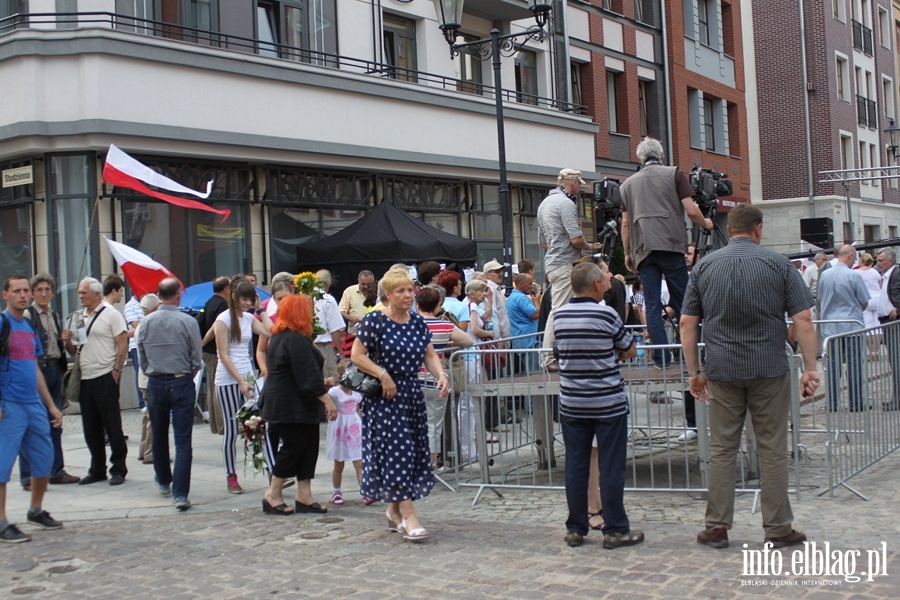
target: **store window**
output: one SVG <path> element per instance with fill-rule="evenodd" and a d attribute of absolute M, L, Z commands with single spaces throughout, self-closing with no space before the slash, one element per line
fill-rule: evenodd
<path fill-rule="evenodd" d="M 56 305 L 63 316 L 78 308 L 77 287 L 79 280 L 87 276 L 99 277 L 100 270 L 99 247 L 100 242 L 96 216 L 97 211 L 95 158 L 93 154 L 51 156 L 47 161 L 48 209 L 50 238 L 48 242 L 52 275 L 56 278 L 58 300 Z"/>
<path fill-rule="evenodd" d="M 30 276 L 33 272 L 34 243 L 32 236 L 32 206 L 34 191 L 34 183 L 26 183 L 28 173 L 34 178 L 33 166 L 29 160 L 0 163 L 0 172 L 4 173 L 3 184 L 0 188 L 0 266 L 6 275 L 19 274 Z"/>
<path fill-rule="evenodd" d="M 471 224 L 472 238 L 476 242 L 478 251 L 476 262 L 479 269 L 487 262 L 491 260 L 496 260 L 502 263 L 504 258 L 503 254 L 502 221 L 498 186 L 489 184 L 472 184 Z"/>
<path fill-rule="evenodd" d="M 537 187 L 522 187 L 517 190 L 520 200 L 521 211 L 519 216 L 520 220 L 522 243 L 521 257 L 535 261 L 535 281 L 543 286 L 545 274 L 543 267 L 543 254 L 539 242 L 538 228 L 536 215 L 539 204 L 549 194 L 549 188 Z"/>
<path fill-rule="evenodd" d="M 409 178 L 385 178 L 383 184 L 383 195 L 384 201 L 393 203 L 393 205 L 422 220 L 429 225 L 454 235 L 461 235 L 461 217 L 465 204 L 465 199 L 462 183 L 455 181 L 445 181 Z"/>
<path fill-rule="evenodd" d="M 146 253 L 170 269 L 186 286 L 209 281 L 220 275 L 231 275 L 249 270 L 251 264 L 249 251 L 248 208 L 255 195 L 251 170 L 246 167 L 230 167 L 197 163 L 163 161 L 139 157 L 144 164 L 192 189 L 204 189 L 208 180 L 213 179 L 213 189 L 208 204 L 217 209 L 228 209 L 232 213 L 223 223 L 221 215 L 194 209 L 186 209 L 155 200 L 128 190 L 115 188 L 112 196 L 121 201 L 123 243 Z"/>

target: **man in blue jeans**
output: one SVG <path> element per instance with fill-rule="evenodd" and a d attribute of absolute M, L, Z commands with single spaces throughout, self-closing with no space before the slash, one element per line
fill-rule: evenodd
<path fill-rule="evenodd" d="M 664 275 L 670 295 L 669 305 L 677 313 L 673 322 L 677 322 L 688 281 L 688 272 L 684 257 L 688 244 L 684 214 L 694 223 L 708 230 L 712 230 L 713 222 L 704 216 L 693 200 L 694 191 L 686 174 L 677 167 L 662 166 L 663 150 L 659 140 L 647 137 L 638 145 L 636 153 L 642 166 L 640 171 L 626 180 L 620 188 L 622 200 L 622 220 L 621 229 L 626 266 L 631 271 L 639 274 L 644 291 L 647 326 L 653 344 L 669 344 L 662 319 L 661 282 Z M 671 362 L 671 353 L 666 348 L 652 351 L 653 364 L 662 369 Z"/>
<path fill-rule="evenodd" d="M 560 385 L 560 417 L 566 453 L 565 477 L 567 502 L 569 511 L 565 541 L 571 547 L 581 546 L 589 530 L 588 490 L 592 444 L 595 437 L 598 443 L 600 487 L 602 502 L 604 547 L 610 549 L 641 543 L 644 539 L 643 532 L 631 529 L 624 505 L 624 487 L 628 431 L 627 418 L 629 407 L 618 361 L 636 357 L 636 346 L 614 309 L 599 304 L 610 285 L 610 275 L 594 263 L 583 263 L 573 267 L 571 280 L 574 298 L 557 312 L 553 325 L 558 352 Z"/>
<path fill-rule="evenodd" d="M 152 431 L 152 452 L 156 483 L 160 494 L 164 496 L 174 495 L 174 506 L 181 511 L 191 508 L 189 498 L 192 457 L 192 439 L 193 415 L 196 392 L 193 379 L 201 367 L 201 337 L 197 320 L 177 310 L 181 299 L 181 284 L 176 278 L 166 278 L 160 282 L 157 294 L 161 304 L 156 312 L 147 316 L 139 323 L 137 349 L 141 368 L 148 377 L 147 402 Z M 172 420 L 175 448 L 174 474 L 170 464 L 168 437 L 170 412 Z"/>

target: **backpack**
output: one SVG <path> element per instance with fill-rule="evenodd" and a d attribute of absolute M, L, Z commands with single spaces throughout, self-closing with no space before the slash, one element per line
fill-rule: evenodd
<path fill-rule="evenodd" d="M 0 356 L 9 356 L 9 341 L 11 330 L 11 326 L 8 318 L 5 312 L 0 312 L 0 319 L 2 319 L 2 325 L 0 325 Z"/>

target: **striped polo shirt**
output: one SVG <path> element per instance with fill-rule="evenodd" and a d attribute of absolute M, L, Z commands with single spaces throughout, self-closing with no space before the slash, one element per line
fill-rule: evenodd
<path fill-rule="evenodd" d="M 587 297 L 575 297 L 568 304 L 560 308 L 554 318 L 553 328 L 559 354 L 560 398 L 560 414 L 571 418 L 601 418 L 606 419 L 628 414 L 629 410 L 623 379 L 618 362 L 617 352 L 628 350 L 633 342 L 632 335 L 627 331 L 615 310 Z"/>
<path fill-rule="evenodd" d="M 450 342 L 452 331 L 455 326 L 452 322 L 441 319 L 429 317 L 423 317 L 426 324 L 432 335 L 432 346 L 446 368 L 446 361 L 443 360 L 443 353 Z M 424 387 L 431 388 L 436 387 L 436 379 L 427 371 L 423 362 L 419 372 L 419 378 Z"/>

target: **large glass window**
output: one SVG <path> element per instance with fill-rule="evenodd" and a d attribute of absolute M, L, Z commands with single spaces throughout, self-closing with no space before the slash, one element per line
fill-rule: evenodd
<path fill-rule="evenodd" d="M 55 11 L 60 14 L 65 13 L 78 13 L 78 4 L 77 0 L 55 0 Z M 60 16 L 57 21 L 57 29 L 72 29 L 76 28 L 78 19 L 77 16 L 71 15 L 73 16 Z"/>
<path fill-rule="evenodd" d="M 5 275 L 18 274 L 29 276 L 33 273 L 33 244 L 31 224 L 32 220 L 31 206 L 34 193 L 34 183 L 18 185 L 10 185 L 6 187 L 0 187 L 0 267 Z M 24 173 L 25 169 L 34 168 L 29 160 L 0 163 L 0 171 L 19 170 L 12 173 Z M 18 183 L 25 180 L 18 178 Z"/>
<path fill-rule="evenodd" d="M 112 195 L 121 201 L 123 238 L 125 243 L 153 257 L 171 270 L 187 285 L 208 281 L 219 275 L 230 275 L 250 269 L 248 218 L 247 206 L 256 198 L 251 169 L 239 166 L 226 166 L 136 157 L 150 167 L 192 189 L 205 189 L 207 181 L 213 180 L 213 190 L 207 203 L 218 209 L 228 209 L 232 213 L 224 223 L 220 214 L 191 209 L 186 209 L 155 200 L 128 190 L 115 188 Z"/>
<path fill-rule="evenodd" d="M 422 219 L 426 224 L 455 235 L 461 235 L 461 216 L 466 203 L 462 185 L 455 181 L 442 181 L 408 178 L 386 178 L 383 183 L 383 201 L 390 202 L 413 216 Z"/>
<path fill-rule="evenodd" d="M 715 117 L 713 107 L 713 99 L 709 98 L 704 98 L 703 103 L 703 111 L 705 143 L 705 148 L 710 151 L 716 151 L 716 138 Z"/>
<path fill-rule="evenodd" d="M 520 198 L 520 220 L 522 244 L 522 257 L 534 261 L 535 265 L 535 281 L 543 286 L 544 281 L 543 254 L 539 242 L 538 228 L 536 215 L 539 204 L 549 192 L 549 188 L 523 187 L 518 190 Z"/>
<path fill-rule="evenodd" d="M 159 21 L 170 23 L 201 31 L 185 31 L 180 28 L 164 28 L 162 35 L 176 39 L 182 39 L 196 43 L 215 46 L 219 44 L 218 36 L 213 34 L 219 30 L 218 8 L 218 0 L 157 0 L 158 4 L 154 6 L 159 8 Z"/>
<path fill-rule="evenodd" d="M 473 51 L 473 53 L 463 52 L 459 56 L 456 62 L 457 72 L 457 77 L 461 82 L 458 86 L 458 91 L 482 95 L 484 88 L 482 79 L 483 75 L 482 61 L 478 55 L 477 51 Z M 476 39 L 474 36 L 466 35 L 462 35 L 462 42 L 470 42 Z"/>
<path fill-rule="evenodd" d="M 416 29 L 416 21 L 385 13 L 383 17 L 383 48 L 385 64 L 391 67 L 387 75 L 393 78 L 406 81 L 416 81 L 417 60 Z"/>
<path fill-rule="evenodd" d="M 61 313 L 66 315 L 79 306 L 76 293 L 78 281 L 85 276 L 99 277 L 100 264 L 99 257 L 99 240 L 97 218 L 95 159 L 93 154 L 51 156 L 47 162 L 49 230 L 51 234 L 49 242 L 50 264 L 58 285 L 59 300 L 57 304 Z"/>
<path fill-rule="evenodd" d="M 476 241 L 478 249 L 477 264 L 479 268 L 485 263 L 491 260 L 496 260 L 503 262 L 502 220 L 498 186 L 486 184 L 473 184 L 473 202 L 471 207 L 472 231 L 472 238 Z"/>
<path fill-rule="evenodd" d="M 145 20 L 150 21 L 155 20 L 155 9 L 154 11 L 155 0 L 116 0 L 116 13 L 121 16 L 132 17 L 127 19 L 121 18 L 117 19 L 116 28 L 128 31 L 134 31 L 139 33 L 154 34 L 154 29 L 150 24 L 144 23 Z M 143 28 L 142 25 L 148 25 Z"/>

